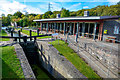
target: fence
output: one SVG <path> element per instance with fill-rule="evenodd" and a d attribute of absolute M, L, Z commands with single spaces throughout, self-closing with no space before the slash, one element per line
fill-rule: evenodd
<path fill-rule="evenodd" d="M 90 62 L 91 60 L 90 65 L 94 64 L 97 68 L 98 70 L 102 71 L 102 73 L 106 75 L 107 78 L 110 77 L 110 73 L 109 75 L 110 71 L 113 75 L 118 76 L 118 62 L 117 61 L 119 60 L 115 60 L 117 57 L 115 55 L 111 57 L 110 53 L 114 52 L 112 50 L 112 46 L 110 51 L 105 50 L 103 44 L 100 48 L 100 45 L 99 47 L 95 44 L 86 42 L 79 40 L 76 42 L 76 38 L 74 37 L 70 38 L 70 36 L 67 36 L 67 40 L 69 44 L 73 44 L 73 45 L 77 46 L 77 50 L 79 53 L 82 48 L 84 50 L 91 56 L 87 57 L 89 56 L 85 54 L 81 54 L 86 58 L 87 58 Z M 107 70 L 104 70 L 100 67 L 98 67 L 100 66 L 96 64 L 95 61 L 99 61 L 106 69 L 107 67 Z M 91 57 L 95 59 L 93 61 L 91 58 Z"/>

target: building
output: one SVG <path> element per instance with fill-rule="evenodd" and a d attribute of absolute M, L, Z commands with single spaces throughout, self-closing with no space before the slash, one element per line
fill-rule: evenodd
<path fill-rule="evenodd" d="M 91 16 L 85 15 L 81 17 L 70 17 L 58 18 L 44 19 L 32 20 L 35 21 L 38 23 L 40 23 L 41 28 L 41 32 L 43 30 L 48 32 L 49 31 L 53 32 L 54 33 L 58 33 L 58 32 L 63 34 L 65 35 L 67 33 L 71 34 L 69 35 L 74 35 L 78 34 L 79 36 L 88 37 L 94 39 L 94 40 L 97 39 L 101 41 L 101 40 L 105 40 L 108 37 L 115 37 L 115 39 L 120 41 L 120 22 L 118 20 L 120 17 L 120 16 Z"/>

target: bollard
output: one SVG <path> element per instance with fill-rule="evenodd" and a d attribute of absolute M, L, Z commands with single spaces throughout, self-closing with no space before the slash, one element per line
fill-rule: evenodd
<path fill-rule="evenodd" d="M 24 36 L 23 40 L 25 44 L 26 42 L 27 44 L 27 36 Z"/>
<path fill-rule="evenodd" d="M 13 28 L 13 33 L 15 29 L 16 28 Z"/>
<path fill-rule="evenodd" d="M 20 33 L 20 29 L 18 32 L 19 40 L 20 43 L 21 41 L 20 40 L 21 34 Z"/>
<path fill-rule="evenodd" d="M 21 27 L 21 31 L 22 33 L 22 29 Z"/>
<path fill-rule="evenodd" d="M 36 41 L 36 37 L 34 37 L 34 44 Z"/>
<path fill-rule="evenodd" d="M 76 41 L 77 43 L 78 34 L 77 32 L 76 35 Z"/>
<path fill-rule="evenodd" d="M 39 28 L 37 31 L 37 35 L 39 36 Z"/>
<path fill-rule="evenodd" d="M 30 30 L 30 41 L 32 41 L 32 36 L 31 38 L 32 34 L 32 30 Z"/>
<path fill-rule="evenodd" d="M 69 41 L 69 34 L 71 33 L 68 33 L 67 36 L 67 41 Z"/>
<path fill-rule="evenodd" d="M 14 38 L 14 41 L 17 41 L 17 38 Z"/>
<path fill-rule="evenodd" d="M 13 30 L 11 30 L 11 37 L 13 37 Z"/>
<path fill-rule="evenodd" d="M 85 42 L 84 47 L 86 50 L 86 44 Z"/>

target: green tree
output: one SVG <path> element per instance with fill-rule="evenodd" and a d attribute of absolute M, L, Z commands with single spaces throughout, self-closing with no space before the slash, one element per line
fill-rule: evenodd
<path fill-rule="evenodd" d="M 27 17 L 23 17 L 23 25 L 24 27 L 28 26 L 29 22 L 29 21 Z"/>
<path fill-rule="evenodd" d="M 116 4 L 120 5 L 120 1 Z"/>
<path fill-rule="evenodd" d="M 8 26 L 9 24 L 8 17 L 2 16 L 2 25 L 4 26 Z"/>
<path fill-rule="evenodd" d="M 42 17 L 43 16 L 39 14 L 35 16 L 35 19 L 41 19 Z"/>
<path fill-rule="evenodd" d="M 56 14 L 53 14 L 49 17 L 52 18 L 56 18 Z"/>
<path fill-rule="evenodd" d="M 42 15 L 42 19 L 50 18 L 50 15 L 54 14 L 50 11 L 47 11 L 46 13 Z"/>
<path fill-rule="evenodd" d="M 73 15 L 73 17 L 78 15 L 75 13 L 77 12 L 74 11 L 70 12 L 70 14 L 71 18 Z"/>
<path fill-rule="evenodd" d="M 19 11 L 16 12 L 16 14 L 15 12 L 13 16 L 17 16 L 17 17 L 21 18 L 21 17 L 23 14 Z"/>
<path fill-rule="evenodd" d="M 19 22 L 19 24 L 22 28 L 23 26 L 23 19 L 20 19 Z"/>
<path fill-rule="evenodd" d="M 69 17 L 70 15 L 69 10 L 63 9 L 62 9 L 61 13 L 61 17 Z"/>
<path fill-rule="evenodd" d="M 33 15 L 29 15 L 28 20 L 29 24 L 27 25 L 32 26 L 32 23 L 34 19 L 35 19 Z"/>

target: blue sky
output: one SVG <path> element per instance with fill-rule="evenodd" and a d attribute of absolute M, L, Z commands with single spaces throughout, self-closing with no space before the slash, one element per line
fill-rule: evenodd
<path fill-rule="evenodd" d="M 51 4 L 51 8 L 52 6 L 51 11 L 60 11 L 62 7 L 63 7 L 71 11 L 76 11 L 82 9 L 90 9 L 99 5 L 109 5 L 107 6 L 113 5 L 120 1 L 120 0 L 88 0 L 90 1 L 86 0 L 57 0 L 57 3 L 56 0 L 0 0 L 0 16 L 3 12 L 5 15 L 9 14 L 13 14 L 17 11 L 20 11 L 24 13 L 26 10 L 29 13 L 42 14 L 46 12 L 47 10 L 48 12 L 48 5 L 49 1 L 52 5 Z"/>

